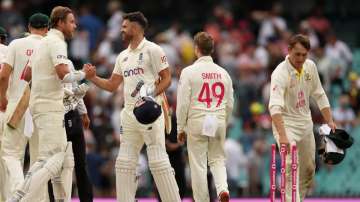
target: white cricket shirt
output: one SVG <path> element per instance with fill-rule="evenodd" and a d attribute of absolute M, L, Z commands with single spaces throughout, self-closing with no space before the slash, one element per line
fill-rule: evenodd
<path fill-rule="evenodd" d="M 154 85 L 155 81 L 159 78 L 158 73 L 163 70 L 169 67 L 165 54 L 161 47 L 154 43 L 149 41 L 144 38 L 140 43 L 137 48 L 131 50 L 130 46 L 119 54 L 116 60 L 115 67 L 112 73 L 123 76 L 124 86 L 124 93 L 125 109 L 133 109 L 134 105 L 139 96 L 131 97 L 131 94 L 136 87 L 139 81 L 143 80 L 145 84 L 143 85 Z M 161 96 L 157 96 L 156 100 L 160 104 L 161 100 Z"/>
<path fill-rule="evenodd" d="M 10 102 L 15 102 L 20 99 L 23 93 L 24 87 L 25 82 L 21 82 L 21 80 L 24 80 L 25 72 L 26 68 L 29 64 L 30 58 L 40 41 L 43 37 L 39 35 L 32 34 L 28 36 L 23 38 L 13 40 L 8 47 L 8 52 L 4 63 L 8 64 L 12 69 L 9 85 L 8 91 L 8 98 Z"/>
<path fill-rule="evenodd" d="M 232 112 L 234 102 L 232 81 L 228 73 L 225 69 L 214 63 L 212 58 L 209 56 L 204 56 L 196 60 L 194 64 L 187 67 L 182 70 L 179 82 L 177 96 L 177 107 L 176 111 L 178 131 L 184 131 L 189 119 L 195 119 L 202 118 L 209 113 L 216 115 L 218 119 L 228 119 Z"/>
<path fill-rule="evenodd" d="M 314 98 L 320 110 L 326 107 L 330 107 L 329 101 L 321 84 L 316 65 L 312 60 L 308 59 L 304 62 L 301 73 L 298 72 L 291 64 L 287 55 L 285 60 L 276 67 L 271 76 L 271 85 L 270 94 L 269 109 L 274 106 L 280 106 L 282 109 L 282 115 L 284 120 L 285 126 L 289 126 L 296 125 L 302 128 L 307 128 L 309 125 L 303 123 L 312 122 L 309 100 L 310 96 Z"/>
<path fill-rule="evenodd" d="M 30 108 L 33 114 L 37 113 L 56 112 L 64 112 L 63 100 L 64 94 L 62 85 L 61 81 L 56 72 L 55 67 L 60 64 L 67 64 L 67 45 L 64 39 L 64 36 L 62 32 L 56 29 L 51 29 L 45 37 L 41 40 L 39 45 L 37 49 L 34 53 L 31 59 L 32 77 L 32 86 L 30 98 Z"/>

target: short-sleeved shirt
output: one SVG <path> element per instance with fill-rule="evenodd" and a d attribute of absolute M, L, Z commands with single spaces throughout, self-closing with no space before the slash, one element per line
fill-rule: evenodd
<path fill-rule="evenodd" d="M 60 64 L 67 64 L 67 45 L 64 39 L 64 36 L 62 32 L 56 29 L 51 29 L 45 37 L 41 40 L 37 50 L 33 53 L 33 57 L 31 58 L 32 78 L 32 86 L 30 98 L 30 108 L 33 114 L 35 113 L 58 112 L 64 112 L 63 100 L 64 94 L 62 85 L 61 81 L 56 72 L 55 67 Z"/>
<path fill-rule="evenodd" d="M 143 80 L 145 84 L 143 85 L 154 85 L 155 81 L 159 78 L 158 73 L 163 70 L 169 67 L 165 54 L 162 48 L 156 44 L 147 40 L 144 38 L 140 43 L 137 48 L 131 50 L 130 46 L 119 54 L 116 60 L 115 67 L 113 73 L 123 76 L 124 82 L 124 91 L 125 109 L 133 109 L 134 105 L 137 100 L 138 96 L 132 97 L 131 94 L 134 90 L 139 82 L 139 81 Z M 162 96 L 158 96 L 157 101 L 160 102 Z"/>
<path fill-rule="evenodd" d="M 8 47 L 6 45 L 0 44 L 0 68 L 1 70 L 1 66 L 5 60 L 7 52 Z"/>
<path fill-rule="evenodd" d="M 32 34 L 27 37 L 13 40 L 9 45 L 7 55 L 4 63 L 8 64 L 12 69 L 11 77 L 9 84 L 8 93 L 8 97 L 9 101 L 17 101 L 22 95 L 24 88 L 25 82 L 21 82 L 21 80 L 24 80 L 25 72 L 26 69 L 29 64 L 30 58 L 31 56 L 43 37 L 40 35 Z"/>
<path fill-rule="evenodd" d="M 287 55 L 285 60 L 277 66 L 271 76 L 271 83 L 269 107 L 275 106 L 279 106 L 283 109 L 283 113 L 282 113 L 285 125 L 298 124 L 306 126 L 303 122 L 312 122 L 309 99 L 310 101 L 310 96 L 314 98 L 319 108 L 322 109 L 326 107 L 330 107 L 329 102 L 323 89 L 321 84 L 315 63 L 309 59 L 304 62 L 302 70 L 300 73 L 292 66 Z"/>

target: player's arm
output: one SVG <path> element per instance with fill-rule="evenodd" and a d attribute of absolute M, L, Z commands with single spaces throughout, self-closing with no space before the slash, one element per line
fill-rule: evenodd
<path fill-rule="evenodd" d="M 32 72 L 31 66 L 26 66 L 24 72 L 24 80 L 28 82 L 30 82 L 31 78 L 32 80 L 32 74 L 31 76 Z"/>
<path fill-rule="evenodd" d="M 94 77 L 88 79 L 91 81 L 97 86 L 102 89 L 106 90 L 110 92 L 113 92 L 117 90 L 119 86 L 123 81 L 123 76 L 119 74 L 115 73 L 112 73 L 109 79 L 105 79 L 98 76 L 94 76 Z"/>
<path fill-rule="evenodd" d="M 289 149 L 289 143 L 286 132 L 284 124 L 284 122 L 282 114 L 285 104 L 285 88 L 286 84 L 283 78 L 287 76 L 286 75 L 282 75 L 277 72 L 274 72 L 271 78 L 270 98 L 269 103 L 269 109 L 272 120 L 273 123 L 279 136 L 279 143 L 282 144 L 286 144 Z"/>
<path fill-rule="evenodd" d="M 165 54 L 163 50 L 160 46 L 157 46 L 152 48 L 150 52 L 151 62 L 152 67 L 154 72 L 157 72 L 159 77 L 160 77 L 159 82 L 155 83 L 155 88 L 152 94 L 156 96 L 162 93 L 170 86 L 171 82 L 171 74 L 168 61 Z"/>
<path fill-rule="evenodd" d="M 155 85 L 155 93 L 154 91 L 155 96 L 156 96 L 164 92 L 171 84 L 171 73 L 169 68 L 164 68 L 166 69 L 161 70 L 158 74 L 160 78 L 160 79 L 159 83 Z"/>
<path fill-rule="evenodd" d="M 331 129 L 334 130 L 336 129 L 336 126 L 332 117 L 332 114 L 330 106 L 329 101 L 323 88 L 320 80 L 316 65 L 314 63 L 313 66 L 313 77 L 312 84 L 311 95 L 315 100 L 319 108 L 324 119 Z"/>
<path fill-rule="evenodd" d="M 6 63 L 5 62 L 0 70 L 0 111 L 4 111 L 6 110 L 7 102 L 6 94 L 8 87 L 9 80 L 12 70 L 11 66 L 8 64 Z"/>
<path fill-rule="evenodd" d="M 177 129 L 178 133 L 181 133 L 185 131 L 185 128 L 187 124 L 188 114 L 188 112 L 190 107 L 191 95 L 191 90 L 190 81 L 187 75 L 187 74 L 186 70 L 183 70 L 180 76 L 177 93 L 177 105 L 176 109 L 177 125 Z"/>

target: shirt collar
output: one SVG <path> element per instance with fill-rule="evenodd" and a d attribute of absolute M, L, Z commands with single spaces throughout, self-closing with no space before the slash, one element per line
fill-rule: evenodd
<path fill-rule="evenodd" d="M 144 37 L 137 47 L 135 49 L 131 49 L 130 46 L 130 45 L 129 43 L 128 49 L 129 51 L 133 51 L 140 50 L 144 47 L 146 41 L 147 41 L 145 37 Z"/>
<path fill-rule="evenodd" d="M 213 60 L 211 56 L 202 56 L 196 60 L 195 63 L 202 62 L 213 62 Z"/>
<path fill-rule="evenodd" d="M 29 37 L 40 39 L 44 37 L 38 34 L 30 34 Z"/>
<path fill-rule="evenodd" d="M 49 35 L 52 34 L 57 36 L 61 39 L 65 41 L 65 39 L 64 35 L 60 30 L 53 28 L 51 29 L 50 29 L 48 33 Z"/>
<path fill-rule="evenodd" d="M 303 74 L 304 70 L 304 63 L 300 73 L 296 70 L 296 69 L 291 63 L 289 59 L 289 55 L 287 55 L 285 61 L 286 59 L 287 67 L 291 75 L 294 75 L 298 77 L 298 78 Z"/>

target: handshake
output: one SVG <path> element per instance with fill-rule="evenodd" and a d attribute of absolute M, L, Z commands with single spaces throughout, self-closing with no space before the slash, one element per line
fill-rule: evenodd
<path fill-rule="evenodd" d="M 90 79 L 96 76 L 96 67 L 93 65 L 89 63 L 85 63 L 87 64 L 84 64 L 82 70 L 85 74 L 85 78 L 88 79 Z"/>

